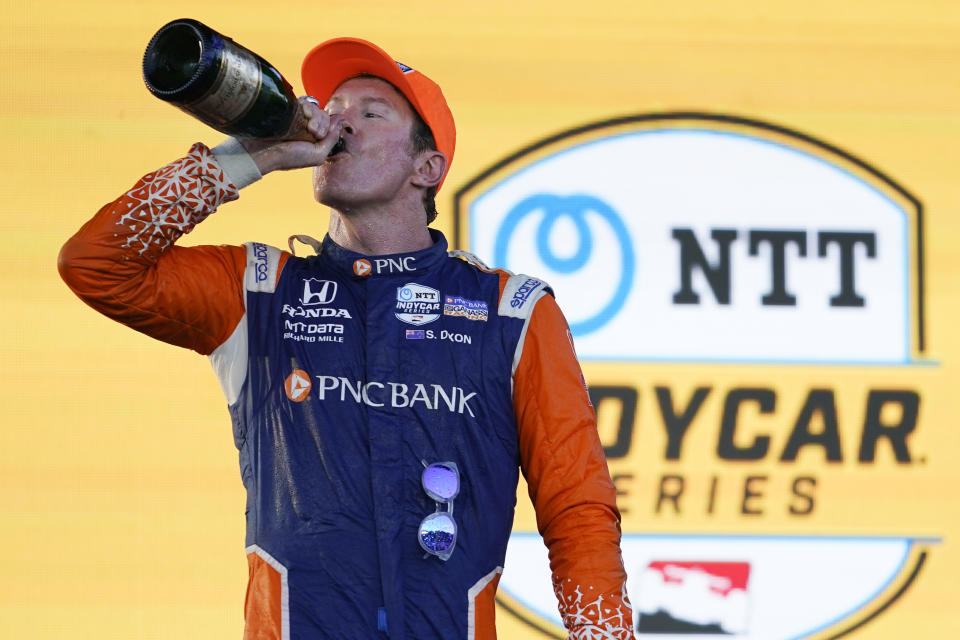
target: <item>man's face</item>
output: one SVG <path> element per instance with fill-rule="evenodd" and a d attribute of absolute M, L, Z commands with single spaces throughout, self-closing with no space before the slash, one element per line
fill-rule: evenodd
<path fill-rule="evenodd" d="M 314 169 L 314 196 L 317 201 L 345 213 L 365 206 L 389 204 L 409 182 L 414 166 L 410 136 L 414 115 L 408 102 L 391 84 L 377 78 L 352 78 L 340 85 L 332 95 L 325 108 L 334 120 L 343 118 L 342 136 L 343 150 L 333 154 L 322 164 Z"/>

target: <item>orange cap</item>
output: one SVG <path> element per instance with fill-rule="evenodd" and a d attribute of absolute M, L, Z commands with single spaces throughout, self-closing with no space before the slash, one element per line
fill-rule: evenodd
<path fill-rule="evenodd" d="M 359 75 L 368 74 L 385 80 L 393 85 L 404 95 L 431 130 L 439 151 L 445 155 L 447 160 L 446 170 L 438 188 L 445 178 L 453 159 L 456 139 L 456 131 L 453 117 L 439 86 L 423 74 L 401 63 L 395 61 L 382 49 L 370 42 L 356 38 L 336 38 L 319 44 L 308 53 L 303 62 L 301 70 L 303 85 L 307 93 L 325 104 L 338 86 L 347 80 Z"/>

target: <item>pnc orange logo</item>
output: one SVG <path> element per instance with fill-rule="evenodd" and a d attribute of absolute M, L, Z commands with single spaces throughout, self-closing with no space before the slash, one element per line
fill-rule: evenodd
<path fill-rule="evenodd" d="M 369 260 L 363 259 L 359 259 L 354 262 L 353 266 L 353 270 L 356 275 L 361 276 L 368 276 L 372 270 L 372 266 Z"/>
<path fill-rule="evenodd" d="M 312 387 L 312 383 L 309 374 L 302 370 L 296 369 L 287 378 L 285 382 L 285 391 L 288 398 L 294 402 L 301 402 L 307 398 Z"/>

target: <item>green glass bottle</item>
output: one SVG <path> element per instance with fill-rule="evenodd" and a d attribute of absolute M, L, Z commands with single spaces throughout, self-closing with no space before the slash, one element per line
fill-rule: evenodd
<path fill-rule="evenodd" d="M 198 21 L 190 19 L 179 19 L 164 25 L 150 40 L 143 57 L 143 76 L 147 87 L 153 95 L 174 105 L 212 127 L 226 134 L 240 137 L 287 138 L 302 127 L 302 114 L 291 86 L 275 67 L 261 57 Z"/>

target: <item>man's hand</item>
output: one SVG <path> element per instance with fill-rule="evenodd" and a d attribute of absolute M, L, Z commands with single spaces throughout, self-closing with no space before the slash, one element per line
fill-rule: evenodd
<path fill-rule="evenodd" d="M 271 140 L 252 138 L 238 138 L 263 175 L 275 170 L 286 170 L 316 166 L 323 162 L 339 139 L 343 121 L 341 116 L 331 116 L 312 100 L 302 96 L 298 102 L 303 114 L 303 126 L 287 138 L 280 140 Z"/>

